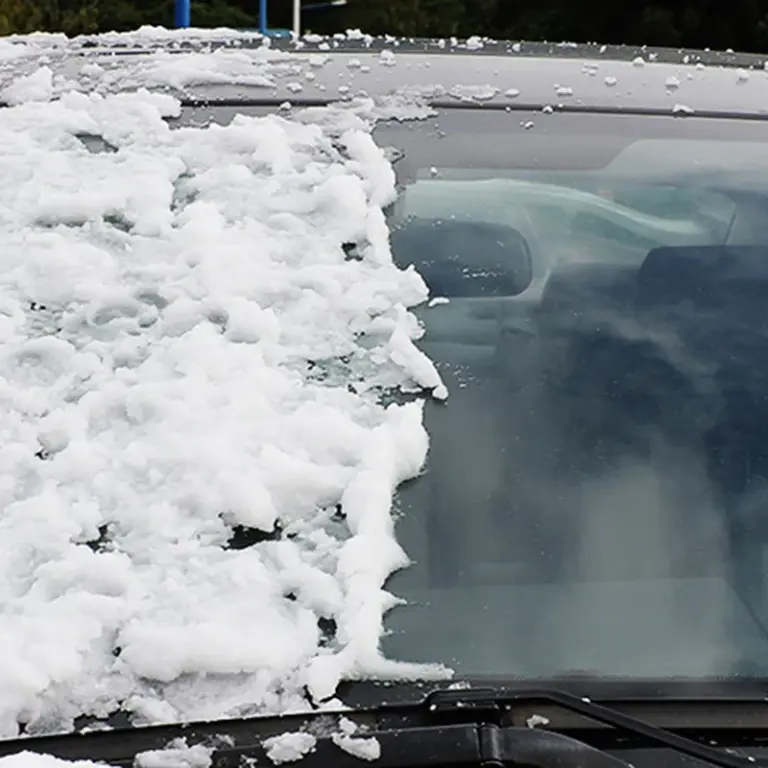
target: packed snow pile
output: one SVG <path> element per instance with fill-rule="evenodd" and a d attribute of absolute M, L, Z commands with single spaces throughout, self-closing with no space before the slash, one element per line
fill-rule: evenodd
<path fill-rule="evenodd" d="M 214 750 L 200 745 L 189 747 L 182 738 L 171 742 L 166 749 L 138 753 L 133 762 L 134 768 L 209 768 L 212 763 L 211 757 Z M 105 763 L 87 760 L 77 760 L 73 761 L 57 758 L 51 755 L 26 751 L 0 758 L 0 768 L 105 768 Z"/>
<path fill-rule="evenodd" d="M 57 758 L 51 755 L 28 752 L 22 752 L 6 757 L 0 758 L 0 768 L 103 768 L 103 764 L 85 760 L 79 761 L 69 761 Z"/>
<path fill-rule="evenodd" d="M 382 614 L 395 600 L 381 586 L 408 558 L 395 539 L 390 508 L 396 485 L 422 470 L 428 447 L 420 401 L 383 407 L 382 391 L 442 387 L 432 365 L 412 346 L 420 330 L 408 308 L 428 298 L 419 275 L 393 266 L 383 208 L 395 195 L 393 170 L 360 120 L 342 120 L 342 109 L 329 109 L 323 121 L 238 117 L 227 127 L 171 128 L 164 118 L 179 115 L 179 102 L 168 95 L 139 91 L 113 95 L 70 93 L 51 101 L 20 93 L 15 107 L 0 110 L 0 457 L 0 736 L 68 730 L 80 715 L 103 717 L 121 707 L 143 723 L 301 709 L 306 689 L 317 700 L 331 697 L 343 677 L 445 674 L 440 668 L 403 666 L 379 657 Z"/>

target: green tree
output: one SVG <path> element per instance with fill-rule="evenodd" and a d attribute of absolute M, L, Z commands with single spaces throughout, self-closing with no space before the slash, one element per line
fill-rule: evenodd
<path fill-rule="evenodd" d="M 463 0 L 365 0 L 365 2 L 350 2 L 344 12 L 335 17 L 337 28 L 358 28 L 367 33 L 376 35 L 387 34 L 409 37 L 418 36 L 449 36 L 461 34 L 463 22 L 467 6 Z"/>
<path fill-rule="evenodd" d="M 34 0 L 0 0 L 0 36 L 5 36 L 13 34 L 25 34 L 43 28 L 43 18 L 39 4 Z"/>

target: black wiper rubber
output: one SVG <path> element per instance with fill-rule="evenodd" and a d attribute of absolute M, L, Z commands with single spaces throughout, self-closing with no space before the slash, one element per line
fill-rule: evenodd
<path fill-rule="evenodd" d="M 287 732 L 309 732 L 317 735 L 315 749 L 300 760 L 296 768 L 361 768 L 361 759 L 340 749 L 331 734 L 338 729 L 337 720 L 342 715 L 360 723 L 359 738 L 377 738 L 381 755 L 374 762 L 375 768 L 507 768 L 630 768 L 630 764 L 621 758 L 550 728 L 513 727 L 510 722 L 514 710 L 527 705 L 551 705 L 639 737 L 650 744 L 661 746 L 711 765 L 726 768 L 752 768 L 754 760 L 725 753 L 614 710 L 559 690 L 512 690 L 493 688 L 471 688 L 459 690 L 436 690 L 420 702 L 335 713 L 318 711 L 299 715 L 255 717 L 221 721 L 197 722 L 38 737 L 0 741 L 0 757 L 26 751 L 50 754 L 67 760 L 89 760 L 127 768 L 133 765 L 137 755 L 147 750 L 164 749 L 172 740 L 184 737 L 189 746 L 200 744 L 212 747 L 211 768 L 242 768 L 243 760 L 270 765 L 264 744 L 268 737 Z"/>
<path fill-rule="evenodd" d="M 587 718 L 642 737 L 648 741 L 712 765 L 724 768 L 745 768 L 755 763 L 747 758 L 722 752 L 693 740 L 656 726 L 642 720 L 563 691 L 545 690 L 505 691 L 501 693 L 492 689 L 473 689 L 436 691 L 428 699 L 430 709 L 435 712 L 476 712 L 491 711 L 500 716 L 503 724 L 505 714 L 514 707 L 526 704 L 552 704 L 564 710 L 581 715 Z"/>

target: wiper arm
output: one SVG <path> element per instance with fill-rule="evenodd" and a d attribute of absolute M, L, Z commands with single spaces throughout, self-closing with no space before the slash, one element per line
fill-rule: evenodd
<path fill-rule="evenodd" d="M 501 694 L 491 689 L 469 689 L 462 691 L 435 691 L 429 699 L 429 705 L 432 711 L 454 712 L 458 711 L 495 712 L 503 726 L 506 713 L 514 706 L 525 704 L 553 704 L 562 709 L 642 737 L 649 742 L 664 746 L 679 753 L 722 768 L 744 768 L 755 763 L 746 758 L 725 753 L 637 718 L 563 691 L 555 690 L 539 690 L 507 691 Z"/>
<path fill-rule="evenodd" d="M 287 732 L 310 732 L 316 736 L 315 748 L 300 761 L 297 768 L 360 768 L 361 758 L 342 750 L 333 735 L 339 716 L 347 717 L 362 726 L 354 737 L 378 739 L 381 756 L 374 762 L 377 768 L 465 767 L 502 768 L 509 766 L 532 768 L 630 768 L 630 763 L 584 742 L 553 730 L 511 726 L 512 711 L 523 705 L 548 704 L 640 737 L 648 742 L 721 768 L 745 768 L 754 766 L 754 760 L 725 753 L 609 708 L 558 690 L 516 690 L 471 688 L 459 690 L 438 690 L 419 702 L 334 713 L 322 711 L 280 717 L 272 716 L 122 729 L 44 737 L 27 737 L 0 742 L 0 757 L 25 751 L 45 753 L 71 760 L 89 760 L 117 766 L 131 766 L 143 751 L 163 749 L 173 740 L 183 736 L 188 746 L 200 744 L 212 747 L 211 768 L 241 768 L 244 759 L 263 765 L 271 765 L 264 742 L 270 737 Z"/>

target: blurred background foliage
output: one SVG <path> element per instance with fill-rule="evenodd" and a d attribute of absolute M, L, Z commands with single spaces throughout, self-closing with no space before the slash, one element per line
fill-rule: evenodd
<path fill-rule="evenodd" d="M 759 52 L 768 51 L 768 2 L 764 0 L 645 0 L 625 0 L 607 3 L 602 0 L 473 0 L 348 0 L 347 6 L 316 9 L 305 15 L 303 24 L 313 32 L 330 33 L 352 28 L 373 34 L 387 33 L 400 36 L 465 37 L 476 35 L 507 39 L 642 44 L 660 46 L 725 49 Z M 37 31 L 62 31 L 69 35 L 136 28 L 143 25 L 172 27 L 174 0 L 0 0 L 0 35 Z M 192 0 L 193 26 L 249 28 L 258 27 L 258 0 Z M 290 27 L 291 0 L 269 0 L 269 26 Z"/>

